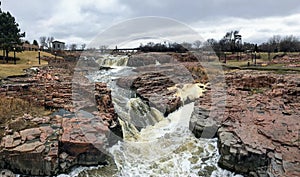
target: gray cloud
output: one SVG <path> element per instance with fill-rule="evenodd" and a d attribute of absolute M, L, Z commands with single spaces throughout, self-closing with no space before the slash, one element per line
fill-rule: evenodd
<path fill-rule="evenodd" d="M 180 42 L 192 42 L 196 39 L 201 39 L 198 33 L 188 26 L 173 20 L 168 19 L 170 18 L 151 17 L 144 17 L 142 18 L 137 18 L 120 23 L 104 31 L 102 34 L 98 35 L 96 39 L 91 43 L 91 47 L 97 47 L 103 45 L 108 45 L 113 47 L 121 43 L 132 42 L 136 40 L 140 41 L 142 39 L 153 39 L 160 40 L 161 42 L 165 41 Z M 139 45 L 139 43 L 136 44 Z"/>
<path fill-rule="evenodd" d="M 136 16 L 147 15 L 161 16 L 165 16 L 177 19 L 181 21 L 187 22 L 191 22 L 196 20 L 211 19 L 217 17 L 235 17 L 254 18 L 258 18 L 272 16 L 283 16 L 292 14 L 299 11 L 300 4 L 298 0 L 287 0 L 283 1 L 265 0 L 264 1 L 258 0 L 188 0 L 184 1 L 180 0 L 145 0 L 142 2 L 138 0 L 129 0 L 125 2 L 129 7 L 133 9 Z"/>
<path fill-rule="evenodd" d="M 43 19 L 47 19 L 50 15 L 52 15 L 56 7 L 56 5 L 55 1 L 50 1 L 30 0 L 22 0 L 24 1 L 16 0 L 5 0 L 7 1 L 2 1 L 2 10 L 5 11 L 9 11 L 15 16 L 19 23 L 25 23 L 30 22 L 34 24 L 35 21 Z"/>
<path fill-rule="evenodd" d="M 224 35 L 226 31 L 236 29 L 244 33 L 245 40 L 250 40 L 256 42 L 260 42 L 271 35 L 278 34 L 292 34 L 299 36 L 300 23 L 298 22 L 300 11 L 300 4 L 298 0 L 287 0 L 283 1 L 265 0 L 188 0 L 184 1 L 180 0 L 144 0 L 142 1 L 136 0 L 62 0 L 58 1 L 48 0 L 3 0 L 1 10 L 9 11 L 14 15 L 22 30 L 26 32 L 26 39 L 30 40 L 37 39 L 41 36 L 54 36 L 56 39 L 65 41 L 68 43 L 88 43 L 101 32 L 113 25 L 126 19 L 144 16 L 159 16 L 172 18 L 183 22 L 191 26 L 205 38 L 214 38 L 218 39 Z"/>

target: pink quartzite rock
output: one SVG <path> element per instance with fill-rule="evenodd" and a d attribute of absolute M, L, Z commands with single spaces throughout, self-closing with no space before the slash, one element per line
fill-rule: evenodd
<path fill-rule="evenodd" d="M 300 79 L 299 74 L 291 74 L 279 75 L 268 72 L 237 71 L 226 74 L 227 90 L 225 113 L 214 118 L 210 117 L 210 111 L 216 109 L 211 104 L 211 95 L 210 91 L 206 92 L 203 98 L 200 98 L 198 108 L 200 110 L 194 119 L 193 133 L 201 132 L 201 127 L 210 126 L 210 121 L 214 121 L 214 124 L 220 127 L 217 133 L 219 140 L 218 144 L 221 156 L 219 162 L 220 166 L 237 172 L 247 174 L 251 176 L 265 176 L 268 174 L 271 176 L 300 176 L 299 126 L 300 110 L 300 104 L 299 100 L 300 92 Z"/>
<path fill-rule="evenodd" d="M 90 90 L 87 86 L 85 93 L 93 95 L 96 110 L 91 113 L 84 111 L 84 108 L 75 113 L 69 113 L 68 118 L 59 115 L 43 117 L 33 117 L 29 115 L 24 115 L 21 119 L 35 123 L 37 127 L 16 131 L 7 131 L 9 134 L 1 138 L 0 153 L 0 169 L 9 166 L 12 171 L 23 174 L 34 175 L 54 175 L 59 172 L 64 172 L 75 165 L 97 165 L 105 162 L 107 158 L 107 148 L 117 141 L 116 139 L 110 140 L 113 130 L 120 131 L 120 127 L 118 127 L 117 118 L 111 99 L 110 91 L 106 86 L 106 84 L 96 83 L 94 90 Z M 120 140 L 123 134 L 119 134 Z"/>
<path fill-rule="evenodd" d="M 34 139 L 40 137 L 41 131 L 39 128 L 31 128 L 33 129 L 28 129 L 20 131 L 20 133 L 22 141 L 27 141 L 27 140 L 29 141 Z"/>

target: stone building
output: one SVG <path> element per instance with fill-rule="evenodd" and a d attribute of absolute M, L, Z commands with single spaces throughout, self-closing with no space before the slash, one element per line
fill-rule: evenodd
<path fill-rule="evenodd" d="M 53 50 L 56 51 L 64 50 L 65 48 L 65 43 L 60 41 L 53 41 L 52 44 Z"/>

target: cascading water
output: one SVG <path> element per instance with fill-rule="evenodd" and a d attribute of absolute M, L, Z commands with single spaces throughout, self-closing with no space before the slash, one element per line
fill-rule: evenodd
<path fill-rule="evenodd" d="M 191 176 L 239 176 L 218 167 L 217 163 L 219 156 L 217 145 L 217 139 L 196 139 L 189 129 L 189 122 L 194 106 L 193 102 L 185 105 L 180 108 L 166 117 L 158 110 L 145 104 L 140 98 L 135 98 L 134 94 L 131 90 L 118 87 L 116 83 L 116 78 L 133 74 L 132 68 L 125 66 L 128 60 L 128 56 L 116 56 L 104 55 L 97 60 L 99 64 L 105 67 L 111 67 L 111 69 L 98 71 L 87 76 L 91 80 L 95 82 L 106 82 L 111 89 L 115 109 L 119 117 L 119 120 L 122 127 L 124 141 L 120 141 L 108 150 L 113 157 L 115 165 L 110 165 L 109 170 L 103 170 L 108 167 L 101 166 L 97 167 L 76 168 L 70 175 L 59 175 L 62 176 L 122 176 L 126 177 L 147 176 L 168 176 L 172 177 Z M 184 85 L 181 89 L 174 87 L 168 89 L 177 89 L 176 94 L 184 100 L 188 99 L 192 100 L 204 91 L 196 84 Z M 143 127 L 139 132 L 138 127 Z"/>
<path fill-rule="evenodd" d="M 108 67 L 117 66 L 126 66 L 128 61 L 128 56 L 115 56 L 107 54 L 108 55 L 102 55 L 98 58 L 97 59 L 98 62 L 100 66 L 110 66 Z"/>

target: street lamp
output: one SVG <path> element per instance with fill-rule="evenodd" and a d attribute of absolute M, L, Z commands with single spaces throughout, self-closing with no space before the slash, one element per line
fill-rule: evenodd
<path fill-rule="evenodd" d="M 41 64 L 40 59 L 41 59 L 40 56 L 40 47 L 38 50 L 38 60 L 39 66 Z"/>
<path fill-rule="evenodd" d="M 14 64 L 16 64 L 16 48 L 15 47 L 13 48 L 14 54 Z"/>
<path fill-rule="evenodd" d="M 254 64 L 256 67 L 256 59 L 257 55 L 256 57 L 256 52 L 255 50 L 254 57 Z"/>

